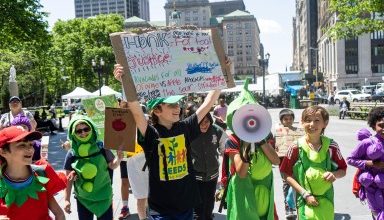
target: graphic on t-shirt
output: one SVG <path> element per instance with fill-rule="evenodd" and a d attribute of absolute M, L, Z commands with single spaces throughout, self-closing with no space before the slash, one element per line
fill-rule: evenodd
<path fill-rule="evenodd" d="M 164 161 L 164 157 L 166 160 L 166 168 L 168 176 L 168 180 L 175 180 L 180 179 L 188 175 L 188 167 L 186 153 L 185 138 L 186 137 L 182 134 L 175 137 L 164 138 L 160 138 L 158 147 L 160 180 L 164 181 L 166 180 L 165 176 Z M 162 150 L 163 146 L 164 148 L 165 156 Z"/>

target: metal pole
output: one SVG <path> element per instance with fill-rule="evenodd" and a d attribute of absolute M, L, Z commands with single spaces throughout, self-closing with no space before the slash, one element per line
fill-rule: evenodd
<path fill-rule="evenodd" d="M 263 73 L 262 78 L 263 76 L 263 97 L 262 95 L 263 106 L 266 107 L 265 98 L 265 61 L 266 60 L 262 59 Z"/>
<path fill-rule="evenodd" d="M 101 85 L 102 87 L 101 82 L 101 67 L 99 67 L 98 72 L 99 86 L 99 96 L 103 95 L 101 93 Z"/>

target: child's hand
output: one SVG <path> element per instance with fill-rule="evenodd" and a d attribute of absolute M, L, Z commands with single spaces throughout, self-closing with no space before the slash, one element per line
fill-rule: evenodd
<path fill-rule="evenodd" d="M 69 182 L 73 182 L 77 180 L 77 175 L 75 171 L 71 171 L 68 175 L 67 178 Z"/>
<path fill-rule="evenodd" d="M 333 183 L 336 179 L 335 175 L 331 172 L 328 171 L 324 173 L 323 176 L 324 180 L 328 181 L 329 182 Z"/>
<path fill-rule="evenodd" d="M 66 150 L 68 151 L 71 147 L 70 142 L 68 140 L 64 142 L 63 143 L 61 139 L 60 142 L 61 140 L 61 147 Z"/>
<path fill-rule="evenodd" d="M 315 207 L 319 205 L 318 201 L 316 199 L 313 195 L 308 196 L 305 200 L 307 205 L 311 206 L 315 206 Z"/>
<path fill-rule="evenodd" d="M 114 76 L 117 80 L 121 82 L 122 80 L 122 78 L 121 78 L 124 73 L 123 70 L 123 66 L 122 66 L 119 64 L 115 64 L 114 66 L 114 70 L 113 72 Z"/>
<path fill-rule="evenodd" d="M 64 211 L 68 214 L 72 213 L 71 212 L 71 205 L 70 201 L 66 200 L 65 199 L 64 207 Z"/>
<path fill-rule="evenodd" d="M 121 150 L 117 150 L 117 156 L 120 161 L 124 158 L 124 152 Z"/>

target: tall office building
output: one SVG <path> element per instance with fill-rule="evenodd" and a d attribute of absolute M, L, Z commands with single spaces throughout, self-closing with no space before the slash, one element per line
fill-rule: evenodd
<path fill-rule="evenodd" d="M 326 32 L 327 28 L 334 25 L 337 21 L 337 14 L 329 12 L 329 2 L 326 0 L 319 0 L 318 10 L 319 14 L 318 41 L 318 71 L 323 73 L 326 87 L 329 91 L 338 90 L 348 88 L 358 88 L 364 85 L 376 84 L 381 81 L 384 74 L 384 30 L 363 34 L 355 38 L 337 40 L 333 40 L 328 37 Z M 374 14 L 372 16 L 373 19 L 384 19 L 378 15 Z"/>
<path fill-rule="evenodd" d="M 130 17 L 135 16 L 143 19 L 149 21 L 150 18 L 149 13 L 149 0 L 75 0 L 75 17 L 79 18 L 86 18 L 97 15 L 102 14 L 111 14 L 116 13 L 121 15 L 126 19 Z"/>
<path fill-rule="evenodd" d="M 210 24 L 211 10 L 210 4 L 208 0 L 168 0 L 164 7 L 166 15 L 166 25 L 170 25 L 170 17 L 175 8 L 180 14 L 180 25 L 193 25 L 204 28 L 205 27 L 209 27 Z"/>
<path fill-rule="evenodd" d="M 244 2 L 242 1 L 244 0 L 226 0 L 224 1 L 212 2 L 210 3 L 211 7 L 211 16 L 223 16 L 232 12 L 236 10 L 245 11 L 246 11 Z"/>

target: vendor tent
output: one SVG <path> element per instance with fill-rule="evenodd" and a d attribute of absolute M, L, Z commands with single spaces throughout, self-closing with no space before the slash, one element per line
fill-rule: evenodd
<path fill-rule="evenodd" d="M 94 95 L 90 92 L 86 90 L 85 89 L 80 87 L 76 87 L 73 91 L 67 94 L 62 96 L 62 99 L 79 99 L 93 97 L 96 95 Z"/>
<path fill-rule="evenodd" d="M 118 92 L 109 87 L 110 86 L 103 85 L 101 88 L 101 95 L 111 95 L 113 94 L 119 97 L 121 97 L 121 93 Z M 99 90 L 96 90 L 96 91 L 92 93 L 95 96 L 99 96 L 100 92 L 99 94 Z"/>

